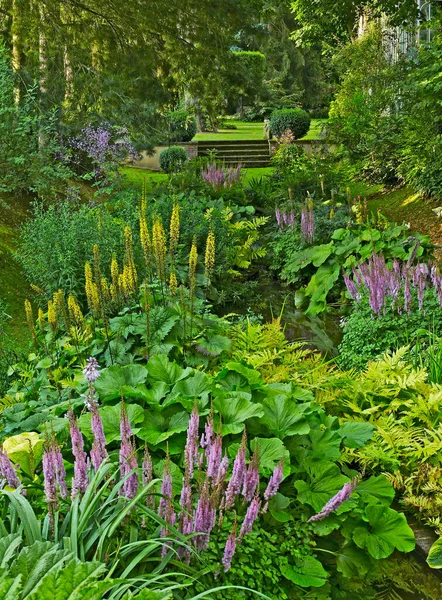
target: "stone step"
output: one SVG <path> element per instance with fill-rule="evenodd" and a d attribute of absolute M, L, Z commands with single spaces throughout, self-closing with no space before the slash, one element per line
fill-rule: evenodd
<path fill-rule="evenodd" d="M 226 161 L 222 164 L 227 167 L 235 167 L 240 165 L 245 168 L 266 167 L 271 166 L 270 160 L 260 160 L 248 159 L 250 160 L 234 161 Z"/>
<path fill-rule="evenodd" d="M 245 149 L 239 148 L 233 149 L 219 149 L 215 152 L 217 157 L 232 156 L 240 156 L 244 155 L 253 156 L 269 156 L 269 152 L 268 149 L 262 148 Z M 201 153 L 200 151 L 199 156 L 207 154 L 206 152 Z"/>
<path fill-rule="evenodd" d="M 198 147 L 201 148 L 210 148 L 224 146 L 238 146 L 242 145 L 247 146 L 269 146 L 269 142 L 266 140 L 215 140 L 211 141 L 197 141 Z"/>

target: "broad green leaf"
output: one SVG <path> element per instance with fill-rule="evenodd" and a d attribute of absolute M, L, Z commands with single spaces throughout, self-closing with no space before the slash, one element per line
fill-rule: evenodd
<path fill-rule="evenodd" d="M 50 572 L 42 578 L 38 585 L 29 596 L 27 600 L 79 600 L 85 597 L 82 593 L 82 589 L 86 592 L 88 587 L 96 581 L 105 571 L 105 564 L 94 562 L 84 563 L 76 559 L 72 559 L 61 569 L 54 570 Z M 93 598 L 95 596 L 88 596 Z"/>
<path fill-rule="evenodd" d="M 171 386 L 188 376 L 192 372 L 191 368 L 182 369 L 178 364 L 170 361 L 166 355 L 161 354 L 152 357 L 149 361 L 147 365 L 148 376 L 150 381 L 161 381 Z"/>
<path fill-rule="evenodd" d="M 23 595 L 24 597 L 35 589 L 44 576 L 52 570 L 59 568 L 71 554 L 67 551 L 58 549 L 57 545 L 50 542 L 35 542 L 33 545 L 24 547 L 11 565 L 9 573 L 13 578 L 22 574 Z"/>
<path fill-rule="evenodd" d="M 194 345 L 195 350 L 201 354 L 205 356 L 214 357 L 219 356 L 223 352 L 228 352 L 231 346 L 231 340 L 225 336 L 218 335 L 210 336 L 208 340 L 204 339 L 199 339 Z"/>
<path fill-rule="evenodd" d="M 339 460 L 341 454 L 340 447 L 342 441 L 338 431 L 333 429 L 320 427 L 320 429 L 312 429 L 308 435 L 311 442 L 311 446 L 307 453 L 307 457 L 313 460 Z"/>
<path fill-rule="evenodd" d="M 308 481 L 299 480 L 294 482 L 295 487 L 298 491 L 298 498 L 302 503 L 311 505 L 318 513 L 325 505 L 349 480 L 346 476 L 341 474 L 339 467 L 334 463 L 323 461 L 318 462 L 306 462 L 305 467 L 309 477 Z"/>
<path fill-rule="evenodd" d="M 99 408 L 99 413 L 101 417 L 107 444 L 121 439 L 120 433 L 121 411 L 122 401 L 114 406 L 103 406 Z M 137 434 L 140 429 L 136 426 L 144 421 L 144 409 L 136 404 L 125 404 L 131 428 L 133 434 Z M 90 439 L 92 439 L 91 415 L 89 413 L 81 416 L 78 422 L 80 428 L 83 434 Z"/>
<path fill-rule="evenodd" d="M 44 446 L 44 442 L 36 432 L 29 432 L 8 438 L 3 442 L 3 446 L 12 462 L 19 465 L 20 467 L 27 475 L 32 476 L 36 466 L 40 463 L 43 455 Z"/>
<path fill-rule="evenodd" d="M 198 398 L 200 399 L 200 405 L 205 406 L 208 402 L 208 397 L 212 387 L 212 382 L 210 377 L 203 372 L 199 371 L 195 371 L 191 376 L 176 383 L 171 392 L 170 397 L 174 398 L 178 396 L 191 399 L 189 405 L 191 410 L 194 401 Z"/>
<path fill-rule="evenodd" d="M 169 460 L 169 468 L 172 479 L 173 489 L 173 495 L 179 495 L 181 491 L 182 487 L 182 473 L 179 467 L 173 462 Z M 161 460 L 155 463 L 153 468 L 155 476 L 159 479 L 162 479 L 166 463 L 166 460 Z M 158 491 L 160 493 L 161 484 L 159 484 Z"/>
<path fill-rule="evenodd" d="M 386 558 L 392 554 L 395 549 L 404 552 L 411 552 L 415 546 L 414 534 L 410 527 L 408 526 L 405 515 L 383 505 L 369 505 L 366 507 L 365 514 L 369 523 L 361 527 L 357 527 L 353 533 L 353 539 L 357 546 L 364 549 L 366 548 L 371 556 L 376 559 Z"/>
<path fill-rule="evenodd" d="M 271 475 L 274 469 L 281 459 L 284 458 L 283 473 L 283 478 L 287 477 L 291 473 L 290 460 L 290 454 L 280 439 L 276 438 L 255 438 L 251 441 L 250 446 L 253 453 L 257 445 L 259 449 L 260 463 L 260 473 L 267 477 Z"/>
<path fill-rule="evenodd" d="M 339 430 L 339 434 L 342 438 L 345 446 L 352 448 L 357 448 L 365 446 L 366 442 L 371 438 L 375 427 L 368 423 L 364 422 L 348 421 L 343 424 Z"/>
<path fill-rule="evenodd" d="M 15 555 L 17 549 L 23 541 L 21 536 L 17 534 L 10 534 L 0 539 L 0 568 L 5 568 L 9 562 Z"/>
<path fill-rule="evenodd" d="M 141 365 L 135 364 L 122 365 L 115 365 L 102 370 L 100 377 L 95 381 L 95 387 L 102 401 L 106 401 L 118 398 L 127 397 L 137 397 L 138 393 L 137 386 L 144 383 L 147 377 L 147 369 Z"/>
<path fill-rule="evenodd" d="M 280 568 L 282 575 L 297 585 L 304 587 L 320 587 L 324 585 L 328 577 L 328 574 L 323 567 L 320 561 L 312 556 L 305 556 L 295 560 L 295 564 L 282 564 Z"/>
<path fill-rule="evenodd" d="M 252 388 L 259 387 L 263 385 L 264 381 L 260 373 L 257 371 L 239 363 L 233 362 L 228 362 L 225 366 L 229 371 L 233 371 L 243 376 L 247 381 Z"/>
<path fill-rule="evenodd" d="M 8 577 L 5 573 L 0 578 L 0 598 L 3 600 L 17 600 L 22 598 L 21 592 L 22 590 L 22 578 L 19 574 L 17 577 L 13 578 Z"/>
<path fill-rule="evenodd" d="M 427 558 L 427 562 L 430 567 L 440 569 L 442 568 L 442 538 L 439 538 L 431 547 Z"/>
<path fill-rule="evenodd" d="M 215 412 L 215 426 L 217 427 L 221 417 L 222 431 L 222 435 L 242 433 L 245 421 L 253 417 L 261 417 L 263 414 L 262 404 L 254 403 L 250 400 L 251 394 L 244 392 L 231 392 L 229 393 L 216 395 L 213 401 L 213 405 Z"/>
<path fill-rule="evenodd" d="M 264 414 L 260 421 L 269 428 L 272 433 L 282 439 L 288 436 L 297 435 L 303 435 L 309 433 L 310 427 L 305 417 L 303 412 L 292 398 L 282 395 L 278 395 L 274 397 L 267 398 L 263 401 L 262 406 Z"/>
<path fill-rule="evenodd" d="M 350 544 L 339 549 L 336 554 L 337 570 L 343 574 L 347 578 L 359 579 L 370 571 L 372 567 L 370 559 L 366 552 L 355 546 L 354 544 L 350 543 Z"/>
<path fill-rule="evenodd" d="M 340 264 L 336 261 L 335 261 L 321 265 L 311 279 L 305 291 L 306 295 L 311 297 L 308 309 L 306 310 L 306 314 L 311 315 L 315 315 L 324 310 L 327 305 L 327 296 L 329 292 L 333 287 L 339 276 L 340 272 Z"/>
<path fill-rule="evenodd" d="M 180 412 L 173 415 L 170 419 L 166 418 L 159 413 L 146 413 L 143 424 L 137 434 L 139 438 L 153 445 L 159 444 L 167 440 L 175 434 L 183 432 L 187 430 L 189 419 L 189 414 L 186 412 Z"/>
<path fill-rule="evenodd" d="M 383 474 L 378 476 L 372 476 L 368 479 L 360 482 L 357 486 L 355 492 L 365 503 L 373 503 L 388 505 L 389 507 L 395 496 L 395 491 L 392 485 L 391 485 Z"/>
<path fill-rule="evenodd" d="M 276 521 L 283 523 L 287 522 L 293 519 L 293 515 L 287 510 L 290 504 L 290 499 L 279 492 L 269 500 L 269 512 Z"/>

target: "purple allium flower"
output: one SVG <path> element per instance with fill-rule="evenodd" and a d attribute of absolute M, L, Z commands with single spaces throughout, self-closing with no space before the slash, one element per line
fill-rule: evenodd
<path fill-rule="evenodd" d="M 184 452 L 185 467 L 189 474 L 189 477 L 192 477 L 195 465 L 198 461 L 199 425 L 199 416 L 197 407 L 195 403 L 190 417 L 188 427 L 186 444 Z"/>
<path fill-rule="evenodd" d="M 68 411 L 68 416 L 70 424 L 70 433 L 72 444 L 72 450 L 74 457 L 74 476 L 72 480 L 72 498 L 75 498 L 79 493 L 83 493 L 88 488 L 87 463 L 87 456 L 84 450 L 84 442 L 83 437 L 79 428 L 72 409 Z"/>
<path fill-rule="evenodd" d="M 269 499 L 277 493 L 283 478 L 283 459 L 282 459 L 275 468 L 271 476 L 268 484 L 266 489 L 264 493 L 264 499 L 267 501 L 263 509 L 264 514 L 267 511 Z"/>
<path fill-rule="evenodd" d="M 309 522 L 321 520 L 325 518 L 333 512 L 337 510 L 343 503 L 346 500 L 350 497 L 357 484 L 357 479 L 353 480 L 353 481 L 346 483 L 340 491 L 327 502 L 320 512 L 312 516 L 308 521 Z"/>
<path fill-rule="evenodd" d="M 54 439 L 52 447 L 53 459 L 55 471 L 56 481 L 59 487 L 61 498 L 66 499 L 68 495 L 68 491 L 66 481 L 66 474 L 62 455 L 58 443 Z"/>
<path fill-rule="evenodd" d="M 244 536 L 252 531 L 253 525 L 256 520 L 258 516 L 261 505 L 261 501 L 258 496 L 255 496 L 249 506 L 244 519 L 240 532 L 239 537 L 240 541 Z"/>
<path fill-rule="evenodd" d="M 227 510 L 233 506 L 235 499 L 240 492 L 244 481 L 246 466 L 246 435 L 244 430 L 242 442 L 238 450 L 238 452 L 234 462 L 232 475 L 227 487 L 225 498 L 225 509 Z"/>
<path fill-rule="evenodd" d="M 91 458 L 94 469 L 97 472 L 103 462 L 108 459 L 108 454 L 106 448 L 106 441 L 102 422 L 97 403 L 93 400 L 89 403 L 89 407 L 91 414 L 91 422 L 93 437 L 93 442 L 91 450 Z"/>
<path fill-rule="evenodd" d="M 224 568 L 224 572 L 226 572 L 230 569 L 232 560 L 236 550 L 236 544 L 237 540 L 236 535 L 236 528 L 237 526 L 235 522 L 231 532 L 226 542 L 224 553 L 222 560 L 222 563 Z"/>
<path fill-rule="evenodd" d="M 245 502 L 250 502 L 254 496 L 259 482 L 259 448 L 256 444 L 254 453 L 246 471 L 243 484 L 242 491 L 242 495 L 244 496 Z"/>
<path fill-rule="evenodd" d="M 93 384 L 100 376 L 99 364 L 94 357 L 91 357 L 87 360 L 85 368 L 84 367 L 83 371 L 85 378 L 90 384 Z"/>
<path fill-rule="evenodd" d="M 123 401 L 121 407 L 120 430 L 121 441 L 120 452 L 120 479 L 126 478 L 120 490 L 120 494 L 128 498 L 134 498 L 137 492 L 139 483 L 137 472 L 132 472 L 138 468 L 136 453 L 136 449 L 132 443 L 131 438 L 131 430 L 127 411 Z"/>
<path fill-rule="evenodd" d="M 12 463 L 8 456 L 7 452 L 0 447 L 0 473 L 2 477 L 6 480 L 8 486 L 12 488 L 18 488 L 21 484 L 20 480 Z"/>

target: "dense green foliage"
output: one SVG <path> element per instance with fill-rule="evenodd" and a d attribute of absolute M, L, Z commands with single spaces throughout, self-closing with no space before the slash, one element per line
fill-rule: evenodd
<path fill-rule="evenodd" d="M 197 132 L 197 125 L 196 118 L 184 109 L 171 112 L 167 115 L 170 131 L 170 137 L 173 142 L 190 142 Z"/>
<path fill-rule="evenodd" d="M 176 172 L 181 170 L 184 164 L 188 159 L 185 149 L 179 146 L 173 145 L 161 151 L 159 159 L 160 161 L 160 166 L 163 171 L 167 173 L 171 173 Z"/>
<path fill-rule="evenodd" d="M 290 131 L 296 140 L 297 139 L 302 138 L 308 132 L 310 125 L 310 117 L 304 110 L 297 108 L 299 109 L 282 109 L 274 111 L 271 115 L 270 120 L 270 127 L 273 134 L 279 139 L 285 132 Z"/>

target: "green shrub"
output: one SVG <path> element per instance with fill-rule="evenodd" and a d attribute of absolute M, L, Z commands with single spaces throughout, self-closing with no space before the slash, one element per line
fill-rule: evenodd
<path fill-rule="evenodd" d="M 439 302 L 433 290 L 428 290 L 425 296 L 425 311 L 414 310 L 409 314 L 404 311 L 400 314 L 395 310 L 389 308 L 379 317 L 374 314 L 370 306 L 367 298 L 362 299 L 359 304 L 354 304 L 351 315 L 345 320 L 343 340 L 339 347 L 340 355 L 339 361 L 341 366 L 346 369 L 356 368 L 361 369 L 365 367 L 369 361 L 377 358 L 388 351 L 394 351 L 403 346 L 415 343 L 419 335 L 425 330 L 429 330 L 436 335 L 442 336 L 442 314 Z"/>
<path fill-rule="evenodd" d="M 160 166 L 163 171 L 167 173 L 180 171 L 184 164 L 188 159 L 186 151 L 182 148 L 178 146 L 171 146 L 163 150 L 160 154 Z"/>
<path fill-rule="evenodd" d="M 197 125 L 196 118 L 186 110 L 182 109 L 168 113 L 168 120 L 170 129 L 171 139 L 176 142 L 190 142 L 197 132 Z"/>
<path fill-rule="evenodd" d="M 298 139 L 306 135 L 310 127 L 310 118 L 307 112 L 299 108 L 287 109 L 275 110 L 270 117 L 270 125 L 272 133 L 277 137 L 280 137 L 286 130 L 290 129 L 295 138 Z"/>

